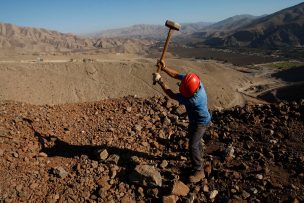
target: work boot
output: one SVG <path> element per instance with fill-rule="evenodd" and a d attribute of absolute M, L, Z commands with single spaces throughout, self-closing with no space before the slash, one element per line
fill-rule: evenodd
<path fill-rule="evenodd" d="M 192 174 L 194 175 L 189 176 L 189 182 L 192 183 L 196 183 L 200 181 L 204 178 L 205 178 L 204 170 L 203 169 L 201 170 L 197 170 Z"/>

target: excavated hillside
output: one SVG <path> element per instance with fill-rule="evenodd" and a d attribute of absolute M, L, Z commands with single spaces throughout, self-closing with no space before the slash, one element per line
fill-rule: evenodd
<path fill-rule="evenodd" d="M 188 156 L 187 121 L 184 108 L 171 100 L 161 97 L 143 99 L 132 97 L 126 97 L 86 103 L 53 105 L 32 105 L 23 103 L 1 101 L 0 106 L 0 202 L 161 202 L 304 202 L 304 121 L 304 101 L 298 102 L 238 107 L 223 111 L 212 111 L 213 121 L 205 136 L 204 167 L 206 176 L 204 180 L 196 184 L 189 184 L 187 180 L 190 163 Z"/>

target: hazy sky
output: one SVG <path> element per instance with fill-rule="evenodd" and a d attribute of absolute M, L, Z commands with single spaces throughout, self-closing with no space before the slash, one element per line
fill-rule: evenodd
<path fill-rule="evenodd" d="M 181 23 L 190 22 L 216 22 L 235 15 L 243 14 L 260 15 L 269 14 L 280 10 L 303 2 L 298 0 L 0 0 L 0 22 L 12 23 L 21 26 L 25 26 L 45 28 L 64 32 L 85 33 L 114 28 L 124 27 L 136 24 L 164 24 L 167 18 Z"/>

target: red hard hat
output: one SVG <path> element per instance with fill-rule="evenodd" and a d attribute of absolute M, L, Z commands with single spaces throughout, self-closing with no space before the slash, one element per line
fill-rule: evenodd
<path fill-rule="evenodd" d="M 183 78 L 183 79 L 179 88 L 180 93 L 185 97 L 189 98 L 189 97 L 193 96 L 200 84 L 200 79 L 196 74 L 190 73 Z"/>

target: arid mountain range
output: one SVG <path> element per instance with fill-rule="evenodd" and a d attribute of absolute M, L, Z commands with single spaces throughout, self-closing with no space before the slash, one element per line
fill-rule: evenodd
<path fill-rule="evenodd" d="M 165 38 L 169 29 L 162 25 L 155 25 L 139 24 L 129 27 L 121 28 L 117 29 L 113 29 L 99 32 L 97 32 L 91 35 L 97 38 L 104 37 L 112 37 L 129 38 L 148 39 L 152 39 L 161 40 Z M 197 32 L 210 25 L 214 23 L 202 22 L 198 22 L 196 23 L 187 23 L 181 24 L 182 28 L 180 32 L 176 32 L 175 35 L 184 35 L 191 34 Z"/>
<path fill-rule="evenodd" d="M 175 32 L 175 40 L 188 45 L 194 44 L 214 46 L 239 47 L 261 47 L 265 48 L 282 47 L 302 47 L 304 44 L 304 2 L 297 5 L 277 12 L 270 15 L 262 16 L 241 15 L 235 16 L 213 24 L 204 22 L 183 24 L 180 32 Z M 92 49 L 99 48 L 110 49 L 121 52 L 138 52 L 144 45 L 149 45 L 156 40 L 164 40 L 168 29 L 163 25 L 135 25 L 127 28 L 115 29 L 95 33 L 88 36 L 78 36 L 71 34 L 65 34 L 40 28 L 22 27 L 5 23 L 0 23 L 0 48 L 13 48 L 37 51 L 74 50 Z"/>
<path fill-rule="evenodd" d="M 93 45 L 92 44 L 91 40 L 78 37 L 78 36 L 70 34 L 65 34 L 40 28 L 22 27 L 10 24 L 2 23 L 0 25 L 0 48 L 21 48 L 31 50 L 35 49 L 43 51 L 61 50 L 68 49 L 78 49 L 87 48 Z"/>
<path fill-rule="evenodd" d="M 114 38 L 96 38 L 94 39 L 77 36 L 73 34 L 66 34 L 55 31 L 47 30 L 42 28 L 20 27 L 15 25 L 4 23 L 0 23 L 0 48 L 11 49 L 18 49 L 30 51 L 35 52 L 41 51 L 45 52 L 54 51 L 68 51 L 75 50 L 73 51 L 99 48 L 107 50 L 109 52 L 113 52 L 136 53 L 140 50 L 146 45 L 151 44 L 151 41 L 134 39 L 120 38 L 112 39 Z"/>
<path fill-rule="evenodd" d="M 206 44 L 216 46 L 238 46 L 261 47 L 267 48 L 272 47 L 303 47 L 304 43 L 304 3 L 300 4 L 260 18 L 254 19 L 243 26 L 236 29 L 230 30 L 227 29 L 221 36 L 208 36 L 205 42 Z"/>

